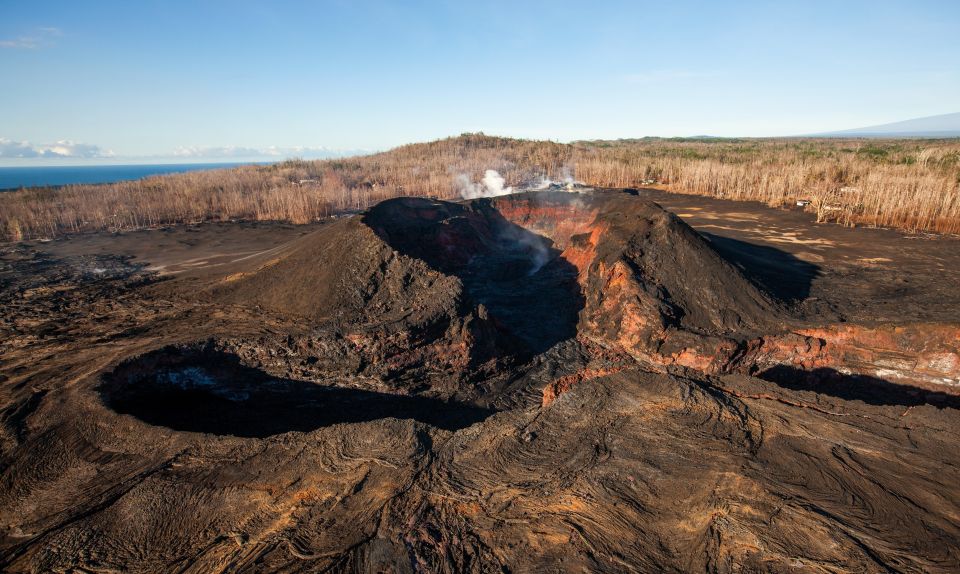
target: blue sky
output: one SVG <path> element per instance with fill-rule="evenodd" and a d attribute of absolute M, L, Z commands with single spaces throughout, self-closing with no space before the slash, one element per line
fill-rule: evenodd
<path fill-rule="evenodd" d="M 500 2 L 336 1 L 296 2 L 206 1 L 92 1 L 0 0 L 0 162 L 28 164 L 59 155 L 58 161 L 119 161 L 128 158 L 222 159 L 322 154 L 321 149 L 379 149 L 471 131 L 556 140 L 705 134 L 759 136 L 811 133 L 960 111 L 960 1 L 682 2 L 526 1 Z"/>

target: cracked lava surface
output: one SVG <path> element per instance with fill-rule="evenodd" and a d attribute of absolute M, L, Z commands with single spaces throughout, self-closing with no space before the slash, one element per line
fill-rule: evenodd
<path fill-rule="evenodd" d="M 581 571 L 946 572 L 960 570 L 960 455 L 956 447 L 960 426 L 960 305 L 946 297 L 900 294 L 917 312 L 890 319 L 853 304 L 867 279 L 837 274 L 823 261 L 689 224 L 644 195 L 601 190 L 593 193 L 535 192 L 457 203 L 414 198 L 391 199 L 358 216 L 303 228 L 275 225 L 206 226 L 4 247 L 0 272 L 3 321 L 0 325 L 0 566 L 5 571 L 259 572 L 264 571 L 450 572 Z M 116 245 L 166 245 L 143 257 L 119 254 Z M 836 292 L 835 298 L 812 296 L 817 289 Z"/>

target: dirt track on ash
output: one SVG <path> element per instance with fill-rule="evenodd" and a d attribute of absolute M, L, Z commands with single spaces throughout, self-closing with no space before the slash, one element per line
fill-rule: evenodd
<path fill-rule="evenodd" d="M 221 224 L 0 245 L 0 570 L 14 572 L 317 572 L 557 572 L 951 572 L 960 570 L 960 253 L 960 240 L 814 224 L 805 213 L 642 190 L 638 192 L 530 193 L 458 204 L 411 198 L 386 201 L 364 214 L 309 226 Z"/>

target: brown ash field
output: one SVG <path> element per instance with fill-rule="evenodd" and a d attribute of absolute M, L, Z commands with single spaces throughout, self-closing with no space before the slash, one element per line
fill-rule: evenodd
<path fill-rule="evenodd" d="M 0 244 L 0 571 L 12 572 L 957 572 L 960 560 L 960 239 L 816 223 L 811 214 L 651 190 L 600 189 L 582 192 L 528 192 L 462 202 L 407 197 L 386 200 L 359 214 L 306 225 L 222 223 Z"/>

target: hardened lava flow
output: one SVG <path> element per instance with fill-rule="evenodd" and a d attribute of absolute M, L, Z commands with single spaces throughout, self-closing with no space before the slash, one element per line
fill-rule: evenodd
<path fill-rule="evenodd" d="M 258 254 L 237 258 L 210 271 L 157 280 L 138 269 L 104 299 L 70 291 L 100 323 L 100 334 L 67 348 L 57 331 L 22 335 L 4 348 L 0 567 L 6 571 L 259 572 L 755 571 L 776 572 L 954 571 L 960 568 L 959 451 L 960 328 L 952 323 L 855 324 L 797 311 L 798 306 L 769 291 L 678 217 L 639 195 L 601 190 L 530 192 L 458 203 L 416 198 L 392 199 Z"/>

